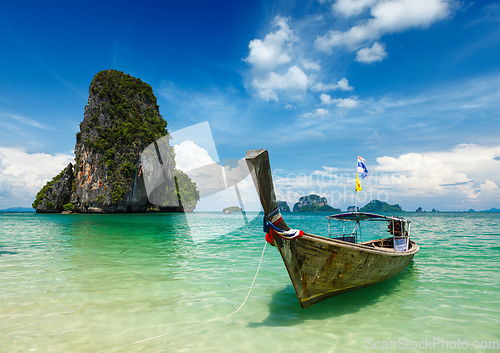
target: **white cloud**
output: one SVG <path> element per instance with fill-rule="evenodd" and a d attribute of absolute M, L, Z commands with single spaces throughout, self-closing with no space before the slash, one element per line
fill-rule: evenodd
<path fill-rule="evenodd" d="M 19 206 L 26 207 L 30 206 L 37 193 L 49 179 L 50 180 L 64 169 L 70 162 L 74 162 L 74 155 L 59 154 L 53 155 L 42 153 L 27 153 L 23 148 L 13 147 L 4 147 L 0 146 L 0 204 L 1 208 L 15 206 Z"/>
<path fill-rule="evenodd" d="M 342 32 L 335 30 L 330 30 L 326 35 L 317 37 L 314 43 L 315 47 L 319 50 L 331 54 L 332 52 L 332 48 L 343 45 L 344 43 Z"/>
<path fill-rule="evenodd" d="M 500 181 L 500 161 L 493 159 L 500 156 L 500 146 L 495 146 L 491 147 L 472 144 L 459 144 L 450 151 L 429 153 L 430 157 L 442 160 L 452 169 L 466 173 L 471 179 L 477 183 L 483 183 L 485 179 L 485 176 L 487 176 L 499 185 Z"/>
<path fill-rule="evenodd" d="M 341 80 L 337 82 L 337 85 L 338 89 L 349 91 L 352 91 L 354 88 L 348 84 L 348 80 L 344 78 L 341 79 Z"/>
<path fill-rule="evenodd" d="M 343 78 L 335 84 L 326 84 L 326 85 L 320 82 L 316 83 L 311 89 L 317 92 L 321 91 L 342 90 L 347 91 L 351 91 L 355 88 L 351 86 L 349 86 L 348 80 L 345 78 Z"/>
<path fill-rule="evenodd" d="M 252 86 L 257 89 L 258 95 L 266 101 L 270 99 L 278 100 L 277 96 L 274 90 L 278 89 L 281 90 L 286 90 L 303 91 L 307 88 L 309 80 L 306 74 L 301 69 L 296 66 L 292 66 L 284 75 L 280 75 L 274 72 L 272 72 L 264 76 L 254 78 L 252 82 Z"/>
<path fill-rule="evenodd" d="M 498 208 L 497 204 L 500 199 L 500 189 L 498 185 L 492 181 L 488 180 L 484 180 L 486 181 L 482 184 L 481 184 L 479 188 L 479 192 L 477 193 L 476 198 L 481 199 L 485 199 L 489 201 L 494 201 L 491 203 L 492 207 L 496 207 Z"/>
<path fill-rule="evenodd" d="M 320 97 L 321 103 L 322 104 L 324 104 L 329 105 L 335 103 L 333 102 L 332 101 L 332 97 L 330 95 L 322 93 Z"/>
<path fill-rule="evenodd" d="M 316 48 L 327 53 L 332 53 L 332 47 L 345 46 L 352 50 L 356 50 L 370 42 L 378 39 L 386 34 L 399 32 L 418 27 L 425 28 L 436 22 L 449 16 L 451 12 L 449 2 L 445 0 L 390 0 L 386 1 L 342 1 L 340 5 L 337 4 L 336 10 L 348 15 L 360 13 L 365 7 L 370 7 L 371 11 L 371 17 L 363 22 L 354 26 L 347 31 L 343 32 L 335 30 L 331 30 L 323 36 L 318 36 L 315 41 Z"/>
<path fill-rule="evenodd" d="M 254 69 L 259 70 L 271 70 L 283 64 L 288 63 L 292 60 L 290 52 L 291 50 L 292 43 L 297 40 L 289 26 L 286 19 L 277 15 L 274 21 L 274 26 L 279 28 L 277 31 L 267 34 L 264 40 L 256 39 L 252 40 L 249 45 L 250 51 L 249 56 L 244 60 L 253 65 Z"/>
<path fill-rule="evenodd" d="M 186 172 L 198 168 L 203 167 L 210 164 L 215 163 L 209 155 L 207 151 L 197 145 L 192 140 L 186 140 L 181 143 L 174 145 L 174 149 L 176 156 L 175 160 L 177 169 Z"/>
<path fill-rule="evenodd" d="M 250 53 L 248 57 L 244 60 L 252 65 L 250 86 L 255 90 L 257 96 L 266 101 L 273 100 L 278 101 L 278 95 L 277 90 L 281 90 L 285 94 L 290 92 L 295 95 L 304 93 L 310 82 L 314 81 L 314 76 L 308 77 L 300 67 L 293 63 L 293 43 L 300 39 L 294 35 L 288 23 L 288 19 L 278 16 L 274 19 L 274 25 L 279 29 L 266 35 L 264 40 L 256 39 L 252 40 L 249 45 Z M 318 61 L 302 60 L 303 67 L 308 70 L 320 70 L 320 66 Z M 295 62 L 299 61 L 295 58 Z"/>
<path fill-rule="evenodd" d="M 383 45 L 377 42 L 375 42 L 370 48 L 366 47 L 358 50 L 357 52 L 356 61 L 366 63 L 371 63 L 381 61 L 387 57 L 387 53 Z"/>
<path fill-rule="evenodd" d="M 384 156 L 377 159 L 379 166 L 375 168 L 377 172 L 390 173 L 385 180 L 385 184 L 397 190 L 406 197 L 418 196 L 423 198 L 444 197 L 451 200 L 462 199 L 471 207 L 475 206 L 480 209 L 485 209 L 493 207 L 500 202 L 500 194 L 497 186 L 500 182 L 500 161 L 493 159 L 500 156 L 500 146 L 490 147 L 471 144 L 460 144 L 449 151 L 426 153 L 408 153 L 395 158 Z"/>
<path fill-rule="evenodd" d="M 276 93 L 276 92 L 271 89 L 259 89 L 257 92 L 258 96 L 262 99 L 266 101 L 273 100 L 278 101 L 278 97 Z"/>
<path fill-rule="evenodd" d="M 334 11 L 344 16 L 348 17 L 359 14 L 379 1 L 377 0 L 339 0 L 334 3 L 333 7 Z"/>
<path fill-rule="evenodd" d="M 413 194 L 436 193 L 440 194 L 447 190 L 441 185 L 464 185 L 470 181 L 467 175 L 460 171 L 455 171 L 440 158 L 426 154 L 414 153 L 408 153 L 395 158 L 386 156 L 377 158 L 379 166 L 375 168 L 377 172 L 381 172 L 398 173 L 387 177 L 386 183 L 393 185 L 397 185 L 402 188 L 406 189 L 409 194 Z"/>
<path fill-rule="evenodd" d="M 329 111 L 321 108 L 317 109 L 316 109 L 314 113 L 308 113 L 302 114 L 303 117 L 308 118 L 322 118 L 330 116 L 331 114 Z"/>
<path fill-rule="evenodd" d="M 357 97 L 353 97 L 351 98 L 342 98 L 336 99 L 337 103 L 337 106 L 340 108 L 344 108 L 349 109 L 354 108 L 359 105 L 362 101 L 358 100 Z"/>
<path fill-rule="evenodd" d="M 302 60 L 302 63 L 305 69 L 312 70 L 314 70 L 319 71 L 321 68 L 320 64 L 319 66 L 319 61 L 315 62 L 310 61 L 306 60 Z"/>
<path fill-rule="evenodd" d="M 362 101 L 360 101 L 357 97 L 343 98 L 336 98 L 332 99 L 330 95 L 322 93 L 320 97 L 321 103 L 321 104 L 328 105 L 336 104 L 338 108 L 345 108 L 349 109 L 357 107 Z"/>
<path fill-rule="evenodd" d="M 371 13 L 374 18 L 367 27 L 379 29 L 382 32 L 397 32 L 415 27 L 428 27 L 433 23 L 447 17 L 450 13 L 450 3 L 446 0 L 394 0 L 392 1 L 385 1 L 377 3 L 372 9 Z"/>

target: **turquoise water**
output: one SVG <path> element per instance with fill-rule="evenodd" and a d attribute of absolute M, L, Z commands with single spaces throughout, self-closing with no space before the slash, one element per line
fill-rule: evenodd
<path fill-rule="evenodd" d="M 152 352 L 352 352 L 373 351 L 385 346 L 404 351 L 450 351 L 465 347 L 471 351 L 492 351 L 486 347 L 490 341 L 500 341 L 500 214 L 439 213 L 435 214 L 405 214 L 412 222 L 412 238 L 421 248 L 413 263 L 398 276 L 381 284 L 331 298 L 305 310 L 300 307 L 277 249 L 266 247 L 261 269 L 250 296 L 241 310 L 229 317 L 243 302 L 254 277 L 264 245 L 260 216 L 243 229 L 230 226 L 242 221 L 238 215 L 200 213 L 196 214 L 71 215 L 0 214 L 0 352 Z M 289 213 L 284 216 L 290 226 L 318 234 L 327 233 L 325 214 Z M 189 226 L 203 225 L 204 240 L 191 235 Z M 370 240 L 371 233 L 367 227 L 362 234 L 364 240 Z"/>

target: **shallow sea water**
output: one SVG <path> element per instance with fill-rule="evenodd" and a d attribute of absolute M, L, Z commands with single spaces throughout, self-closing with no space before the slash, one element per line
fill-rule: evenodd
<path fill-rule="evenodd" d="M 421 246 L 413 262 L 400 275 L 380 284 L 334 297 L 306 309 L 301 309 L 283 263 L 275 247 L 267 246 L 260 272 L 246 304 L 235 314 L 229 317 L 245 299 L 257 269 L 264 245 L 261 216 L 254 218 L 245 228 L 236 228 L 242 216 L 213 213 L 184 214 L 82 215 L 0 214 L 0 352 L 7 352 L 260 352 L 355 352 L 383 350 L 404 351 L 453 351 L 466 348 L 470 351 L 490 351 L 500 339 L 500 213 L 467 213 L 405 214 L 412 222 L 412 239 Z M 317 234 L 325 234 L 327 230 L 326 214 L 284 213 L 289 226 Z M 205 237 L 191 236 L 190 226 L 203 225 Z M 368 225 L 362 234 L 364 241 L 387 234 L 371 232 Z"/>

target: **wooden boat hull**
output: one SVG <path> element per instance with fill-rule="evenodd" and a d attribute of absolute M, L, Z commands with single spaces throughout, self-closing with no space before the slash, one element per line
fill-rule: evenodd
<path fill-rule="evenodd" d="M 414 242 L 410 243 L 411 249 L 405 253 L 390 251 L 383 249 L 367 248 L 363 245 L 346 243 L 342 241 L 326 238 L 310 234 L 305 235 L 294 240 L 286 240 L 276 236 L 274 242 L 282 257 L 297 295 L 301 306 L 305 308 L 330 297 L 343 293 L 378 283 L 388 279 L 400 273 L 411 261 L 414 255 L 418 250 L 418 246 Z"/>
<path fill-rule="evenodd" d="M 302 237 L 291 240 L 282 238 L 276 235 L 272 243 L 279 251 L 283 259 L 301 306 L 305 308 L 332 296 L 378 283 L 388 279 L 400 273 L 411 261 L 419 249 L 417 244 L 410 241 L 408 250 L 403 252 L 396 252 L 392 248 L 376 246 L 374 242 L 354 244 L 343 241 L 305 233 Z M 266 215 L 277 208 L 268 153 L 266 149 L 247 151 L 246 159 L 263 208 Z M 285 232 L 290 229 L 282 219 L 276 226 Z"/>

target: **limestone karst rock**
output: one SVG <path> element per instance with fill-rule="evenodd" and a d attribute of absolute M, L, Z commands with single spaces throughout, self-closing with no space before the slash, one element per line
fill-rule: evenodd
<path fill-rule="evenodd" d="M 125 73 L 115 70 L 105 70 L 96 74 L 89 87 L 89 96 L 80 130 L 76 136 L 74 176 L 71 168 L 72 177 L 65 181 L 65 186 L 70 185 L 70 198 L 65 189 L 63 194 L 59 195 L 54 191 L 55 184 L 51 186 L 52 192 L 48 192 L 47 185 L 56 181 L 51 181 L 39 192 L 33 206 L 38 212 L 62 212 L 62 200 L 72 203 L 76 212 L 90 213 L 143 212 L 152 206 L 148 199 L 141 162 L 141 153 L 146 147 L 167 134 L 167 123 L 160 115 L 157 100 L 150 85 Z M 185 205 L 184 209 L 192 210 L 196 205 L 199 195 L 195 186 L 186 175 L 179 171 L 175 171 L 176 178 L 184 180 L 183 191 L 191 193 L 189 200 L 195 200 L 189 205 Z M 182 207 L 170 207 L 169 211 L 183 211 Z M 174 161 L 173 149 L 171 149 L 172 159 Z"/>

